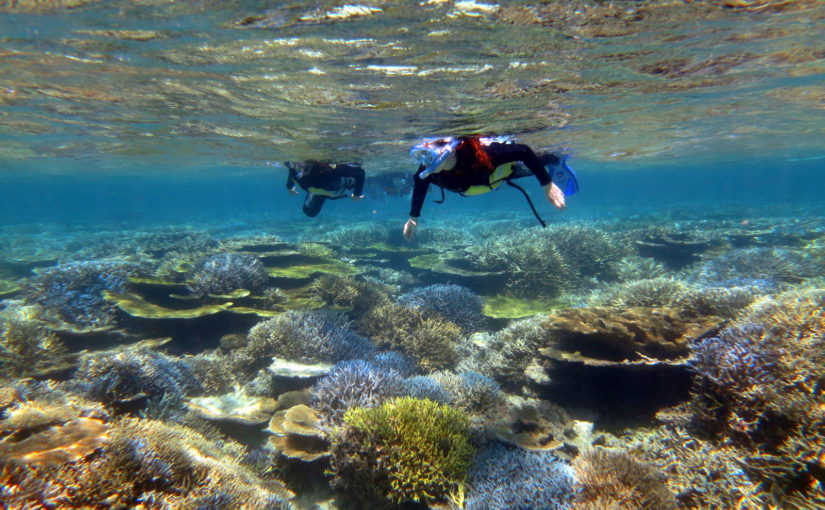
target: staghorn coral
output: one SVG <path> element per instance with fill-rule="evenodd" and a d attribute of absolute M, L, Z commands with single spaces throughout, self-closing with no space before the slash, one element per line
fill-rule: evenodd
<path fill-rule="evenodd" d="M 508 276 L 504 291 L 509 295 L 516 297 L 545 298 L 555 298 L 572 287 L 571 268 L 561 252 L 553 243 L 548 233 L 540 230 L 527 230 L 519 229 L 504 235 L 493 237 L 477 246 L 472 246 L 467 249 L 469 262 L 476 268 L 486 271 L 504 271 Z"/>
<path fill-rule="evenodd" d="M 41 270 L 34 286 L 33 301 L 42 306 L 44 311 L 43 318 L 49 321 L 61 322 L 88 328 L 110 328 L 116 319 L 114 306 L 103 299 L 103 291 L 124 292 L 128 276 L 135 269 L 126 263 L 92 261 L 84 261 L 64 264 Z"/>
<path fill-rule="evenodd" d="M 236 350 L 233 356 L 243 358 L 248 357 L 254 360 L 273 357 L 280 357 L 291 361 L 310 362 L 333 362 L 366 357 L 374 352 L 374 346 L 368 341 L 351 330 L 347 321 L 340 315 L 325 311 L 303 312 L 291 311 L 259 323 L 249 330 L 247 346 Z"/>
<path fill-rule="evenodd" d="M 335 484 L 347 488 L 363 500 L 364 506 L 415 501 L 427 504 L 445 501 L 451 495 L 461 491 L 474 453 L 469 437 L 469 421 L 461 411 L 431 401 L 401 397 L 374 408 L 352 408 L 344 416 L 345 426 L 338 434 L 333 443 L 331 466 Z"/>
<path fill-rule="evenodd" d="M 200 391 L 200 385 L 185 361 L 147 349 L 131 349 L 120 352 L 100 352 L 87 355 L 83 357 L 73 380 L 69 384 L 69 388 L 103 403 L 108 406 L 119 407 L 143 398 L 157 403 L 163 400 L 165 405 L 183 409 L 183 398 L 186 393 Z"/>
<path fill-rule="evenodd" d="M 765 292 L 757 285 L 748 286 L 727 286 L 688 288 L 676 297 L 675 305 L 684 310 L 686 314 L 694 316 L 717 316 L 732 320 L 744 309 Z"/>
<path fill-rule="evenodd" d="M 443 385 L 432 376 L 416 376 L 403 380 L 403 395 L 418 399 L 426 399 L 443 404 L 450 404 L 453 400 L 453 395 L 445 389 Z"/>
<path fill-rule="evenodd" d="M 773 498 L 790 507 L 800 501 L 815 501 L 823 498 L 821 475 L 825 470 L 822 453 L 825 442 L 825 421 L 821 420 L 825 401 L 821 389 L 825 383 L 822 367 L 825 362 L 825 290 L 809 289 L 759 299 L 744 311 L 736 323 L 715 337 L 706 339 L 693 346 L 694 358 L 691 365 L 696 374 L 690 408 L 694 413 L 694 425 L 743 449 L 749 457 L 748 473 L 767 484 Z"/>
<path fill-rule="evenodd" d="M 44 509 L 59 508 L 61 491 L 59 486 L 41 475 L 36 468 L 4 458 L 0 458 L 0 501 L 6 509 Z"/>
<path fill-rule="evenodd" d="M 627 448 L 629 453 L 654 465 L 667 476 L 666 484 L 675 496 L 681 507 L 689 509 L 726 510 L 732 508 L 752 509 L 767 508 L 770 499 L 757 482 L 751 481 L 742 468 L 743 453 L 731 445 L 719 445 L 692 435 L 683 427 L 667 425 L 654 429 L 636 431 L 621 438 L 622 445 Z"/>
<path fill-rule="evenodd" d="M 192 275 L 188 286 L 192 294 L 198 296 L 227 294 L 238 289 L 257 291 L 263 288 L 268 278 L 266 269 L 261 261 L 252 256 L 239 253 L 220 253 L 209 257 L 202 261 Z"/>
<path fill-rule="evenodd" d="M 450 397 L 449 404 L 470 414 L 483 414 L 498 409 L 504 402 L 504 396 L 498 383 L 490 377 L 472 371 L 457 373 L 446 371 L 440 371 L 431 374 L 432 379 L 439 384 Z"/>
<path fill-rule="evenodd" d="M 427 287 L 416 289 L 401 296 L 396 300 L 397 304 L 408 307 L 417 308 L 423 311 L 436 313 L 445 319 L 459 326 L 464 334 L 471 333 L 483 329 L 485 322 L 485 317 L 482 311 L 483 304 L 480 298 L 469 289 L 455 284 L 435 284 Z"/>
<path fill-rule="evenodd" d="M 436 316 L 429 316 L 420 310 L 390 303 L 373 308 L 359 320 L 359 331 L 369 337 L 379 346 L 400 350 L 414 360 L 425 370 L 433 370 L 449 366 L 457 360 L 455 347 L 461 332 L 460 328 L 451 322 Z"/>
<path fill-rule="evenodd" d="M 665 478 L 655 467 L 634 459 L 625 452 L 598 447 L 580 453 L 572 462 L 578 486 L 571 509 L 577 510 L 609 508 L 613 510 L 636 510 L 640 509 L 675 510 L 677 506 L 676 500 L 664 483 Z"/>
<path fill-rule="evenodd" d="M 478 453 L 470 470 L 467 493 L 464 510 L 530 510 L 540 508 L 544 510 L 563 510 L 567 509 L 574 493 L 574 474 L 570 467 L 549 451 L 531 451 L 497 442 L 491 442 Z"/>
<path fill-rule="evenodd" d="M 393 397 L 401 395 L 403 379 L 397 371 L 391 368 L 386 368 L 361 360 L 354 360 L 340 363 L 336 365 L 330 374 L 320 380 L 312 389 L 311 406 L 320 412 L 325 422 L 338 425 L 342 422 L 344 414 L 348 409 L 356 407 L 374 407 L 379 405 Z"/>
<path fill-rule="evenodd" d="M 411 377 L 419 372 L 418 366 L 408 357 L 402 353 L 395 351 L 383 351 L 374 355 L 369 358 L 370 363 L 380 368 L 396 370 L 402 377 Z"/>
<path fill-rule="evenodd" d="M 548 235 L 568 265 L 579 278 L 596 278 L 603 281 L 615 280 L 617 276 L 617 264 L 625 257 L 629 255 L 631 250 L 617 239 L 606 232 L 596 228 L 582 225 L 575 226 L 557 226 L 549 230 Z"/>
<path fill-rule="evenodd" d="M 49 331 L 40 321 L 28 320 L 0 319 L 0 370 L 4 375 L 18 378 L 45 373 L 50 370 L 64 368 L 69 364 L 71 358 L 65 346 L 53 332 Z"/>
<path fill-rule="evenodd" d="M 535 357 L 539 348 L 547 344 L 549 340 L 549 333 L 542 325 L 543 318 L 537 316 L 513 321 L 501 330 L 491 335 L 484 335 L 482 339 L 477 334 L 465 340 L 460 347 L 461 359 L 456 369 L 460 371 L 475 371 L 494 378 L 501 383 L 515 388 L 525 382 L 525 370 Z"/>
<path fill-rule="evenodd" d="M 390 293 L 386 286 L 379 284 L 359 280 L 350 275 L 328 274 L 323 274 L 314 281 L 309 289 L 311 293 L 323 299 L 327 304 L 338 307 L 351 307 L 351 314 L 355 317 L 359 317 L 368 310 L 374 307 L 388 302 Z"/>
<path fill-rule="evenodd" d="M 702 281 L 717 282 L 737 278 L 747 278 L 766 279 L 775 281 L 796 282 L 822 274 L 823 269 L 822 263 L 799 252 L 787 249 L 775 248 L 763 248 L 734 249 L 721 256 L 710 259 L 700 266 L 694 277 Z"/>
<path fill-rule="evenodd" d="M 298 252 L 305 256 L 312 257 L 331 258 L 336 256 L 335 250 L 330 246 L 315 242 L 300 242 L 296 247 Z"/>
<path fill-rule="evenodd" d="M 609 287 L 602 291 L 595 294 L 588 299 L 590 305 L 595 306 L 634 307 L 660 307 L 671 306 L 676 300 L 687 288 L 683 282 L 669 278 L 644 279 L 626 282 Z"/>

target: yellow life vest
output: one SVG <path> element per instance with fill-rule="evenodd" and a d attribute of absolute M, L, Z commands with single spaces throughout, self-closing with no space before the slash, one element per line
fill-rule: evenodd
<path fill-rule="evenodd" d="M 307 191 L 315 195 L 319 195 L 328 197 L 333 198 L 331 197 L 336 197 L 343 196 L 343 190 L 337 190 L 331 191 L 323 188 L 309 187 Z"/>
<path fill-rule="evenodd" d="M 483 194 L 491 191 L 497 188 L 513 174 L 514 170 L 514 163 L 507 163 L 496 168 L 489 178 L 489 184 L 485 185 L 475 185 L 462 192 L 461 194 L 467 196 L 471 196 Z"/>

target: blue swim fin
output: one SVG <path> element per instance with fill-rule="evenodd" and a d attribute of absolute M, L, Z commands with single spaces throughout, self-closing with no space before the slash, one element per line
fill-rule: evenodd
<path fill-rule="evenodd" d="M 575 194 L 579 189 L 576 173 L 573 170 L 567 163 L 567 156 L 562 156 L 558 165 L 548 164 L 546 168 L 553 181 L 563 192 L 567 196 Z"/>

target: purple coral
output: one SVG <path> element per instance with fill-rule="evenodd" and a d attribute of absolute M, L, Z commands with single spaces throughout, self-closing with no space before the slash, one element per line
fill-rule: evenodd
<path fill-rule="evenodd" d="M 210 257 L 204 260 L 192 276 L 189 288 L 193 295 L 203 296 L 209 294 L 225 294 L 238 289 L 244 289 L 253 291 L 260 290 L 265 284 L 268 278 L 268 274 L 262 262 L 253 256 L 237 253 L 221 253 Z"/>
<path fill-rule="evenodd" d="M 468 483 L 469 488 L 464 508 L 468 510 L 562 510 L 570 508 L 570 502 L 574 492 L 574 474 L 572 468 L 548 451 L 531 451 L 493 441 L 479 452 L 470 471 Z"/>
<path fill-rule="evenodd" d="M 108 291 L 117 293 L 124 291 L 128 277 L 133 269 L 128 264 L 115 262 L 85 261 L 64 264 L 41 270 L 35 285 L 34 301 L 43 306 L 46 315 L 67 323 L 96 328 L 110 326 L 114 319 L 114 306 L 104 299 L 103 292 Z"/>
<path fill-rule="evenodd" d="M 376 407 L 391 398 L 403 394 L 403 379 L 397 370 L 382 368 L 364 360 L 354 360 L 338 363 L 330 374 L 319 381 L 312 389 L 311 405 L 320 412 L 325 420 L 335 424 L 340 424 L 347 409 L 354 407 Z"/>
<path fill-rule="evenodd" d="M 468 333 L 481 330 L 485 324 L 485 317 L 483 313 L 483 304 L 480 298 L 470 290 L 462 286 L 451 284 L 436 284 L 414 290 L 399 297 L 397 303 L 407 307 L 418 308 L 426 312 L 433 312 L 461 327 L 464 333 Z"/>

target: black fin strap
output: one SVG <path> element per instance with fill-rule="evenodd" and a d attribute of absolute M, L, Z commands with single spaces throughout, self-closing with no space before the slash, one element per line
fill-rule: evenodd
<path fill-rule="evenodd" d="M 534 215 L 539 222 L 543 228 L 546 228 L 546 224 L 544 220 L 540 216 L 535 207 L 528 193 L 523 188 L 516 184 L 511 180 L 506 180 L 507 184 L 519 190 L 523 194 L 527 201 Z"/>
<path fill-rule="evenodd" d="M 444 189 L 443 187 L 439 186 L 439 188 L 441 192 L 441 198 L 440 200 L 436 200 L 433 202 L 440 204 L 444 203 L 445 199 L 446 199 Z"/>

